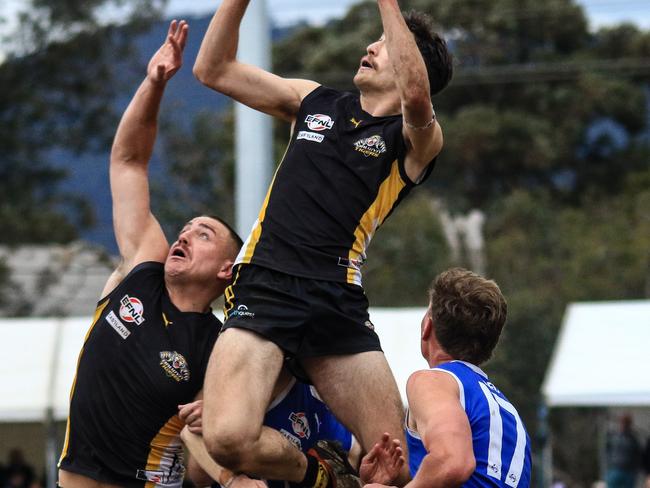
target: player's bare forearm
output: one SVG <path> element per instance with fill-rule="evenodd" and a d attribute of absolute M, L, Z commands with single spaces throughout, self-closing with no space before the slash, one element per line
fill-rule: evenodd
<path fill-rule="evenodd" d="M 191 463 L 192 469 L 190 476 L 193 480 L 204 480 L 206 477 L 224 484 L 235 475 L 231 471 L 227 470 L 215 462 L 210 456 L 204 444 L 201 436 L 190 432 L 189 428 L 186 425 L 181 432 L 181 438 L 190 453 L 192 457 L 193 463 Z"/>
<path fill-rule="evenodd" d="M 240 25 L 248 4 L 248 0 L 223 0 L 211 21 L 200 48 L 193 70 L 194 74 L 201 83 L 254 109 L 290 122 L 294 119 L 303 97 L 319 85 L 307 80 L 294 80 L 282 78 L 259 67 L 240 62 L 236 59 Z"/>
<path fill-rule="evenodd" d="M 164 83 L 154 83 L 148 76 L 140 85 L 129 105 L 121 118 L 114 140 L 111 155 L 111 163 L 121 162 L 125 163 L 146 165 L 151 157 L 157 133 L 159 107 L 165 88 Z"/>
<path fill-rule="evenodd" d="M 388 55 L 395 72 L 397 86 L 399 90 L 405 117 L 412 124 L 417 126 L 424 125 L 431 120 L 432 115 L 429 82 L 425 64 L 419 51 L 416 42 L 401 13 L 397 0 L 377 0 L 384 30 Z"/>
<path fill-rule="evenodd" d="M 414 478 L 403 488 L 445 488 L 460 487 L 472 475 L 475 465 L 473 455 L 466 459 L 461 459 L 450 452 L 450 456 L 443 458 L 438 457 L 437 459 L 430 455 L 425 456 Z"/>
<path fill-rule="evenodd" d="M 200 47 L 193 70 L 194 74 L 202 83 L 215 89 L 219 90 L 219 80 L 226 75 L 229 68 L 235 63 L 239 39 L 239 30 L 241 22 L 249 2 L 248 0 L 223 0 L 211 21 Z"/>

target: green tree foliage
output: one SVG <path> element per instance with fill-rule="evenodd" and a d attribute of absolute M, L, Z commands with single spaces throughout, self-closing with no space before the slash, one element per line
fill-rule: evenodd
<path fill-rule="evenodd" d="M 431 198 L 423 192 L 409 197 L 379 229 L 370 246 L 368 260 L 362 269 L 364 286 L 372 306 L 427 306 L 427 290 L 435 274 L 450 265 L 450 256 L 440 223 L 438 212 Z"/>
<path fill-rule="evenodd" d="M 67 242 L 75 237 L 78 229 L 91 223 L 92 215 L 86 202 L 76 195 L 64 192 L 58 186 L 66 174 L 51 166 L 47 158 L 52 150 L 61 149 L 78 153 L 87 150 L 108 148 L 117 120 L 110 106 L 126 76 L 117 70 L 126 68 L 133 33 L 138 32 L 159 14 L 160 0 L 134 0 L 127 2 L 116 0 L 75 0 L 57 1 L 33 0 L 25 4 L 16 32 L 4 39 L 3 49 L 9 49 L 5 62 L 0 65 L 0 179 L 0 243 L 16 244 L 20 243 Z M 106 25 L 103 19 L 107 12 L 120 7 L 124 13 L 121 19 L 127 26 Z"/>
<path fill-rule="evenodd" d="M 453 213 L 479 208 L 487 215 L 485 233 L 488 274 L 500 283 L 509 300 L 509 320 L 502 343 L 487 369 L 521 410 L 532 435 L 536 438 L 536 413 L 541 383 L 566 305 L 573 301 L 630 299 L 650 297 L 649 163 L 650 159 L 648 97 L 650 33 L 628 24 L 589 31 L 584 11 L 575 0 L 536 2 L 529 0 L 401 0 L 403 11 L 413 8 L 430 13 L 455 53 L 455 76 L 449 88 L 432 98 L 445 135 L 445 145 L 432 178 L 392 217 L 371 244 L 365 282 L 372 305 L 401 305 L 424 304 L 424 291 L 434 274 L 450 263 L 450 257 L 435 247 L 443 241 L 435 218 L 430 218 L 427 192 L 431 192 Z M 277 73 L 314 79 L 337 88 L 354 89 L 351 81 L 367 45 L 382 33 L 375 1 L 356 4 L 345 17 L 322 28 L 308 27 L 279 43 L 273 50 Z M 558 449 L 556 462 L 577 483 L 590 483 L 596 476 L 596 444 L 588 423 L 597 419 L 597 412 L 571 411 L 552 414 Z M 411 255 L 413 249 L 421 249 L 422 260 Z"/>
<path fill-rule="evenodd" d="M 233 140 L 234 122 L 234 113 L 231 108 L 220 114 L 201 112 L 194 119 L 191 127 L 187 128 L 180 127 L 173 120 L 165 120 L 161 127 L 161 132 L 168 175 L 161 177 L 162 183 L 152 184 L 153 204 L 157 216 L 169 236 L 175 235 L 182 223 L 197 215 L 217 215 L 229 222 L 234 221 L 234 146 Z"/>
<path fill-rule="evenodd" d="M 536 426 L 536 410 L 541 400 L 539 390 L 566 305 L 570 302 L 627 299 L 634 299 L 649 296 L 650 242 L 650 217 L 647 211 L 650 200 L 650 170 L 638 173 L 628 173 L 621 192 L 615 195 L 587 194 L 580 207 L 561 205 L 546 193 L 516 192 L 499 202 L 492 211 L 486 231 L 488 258 L 492 275 L 500 283 L 509 303 L 508 325 L 495 357 L 488 367 L 494 382 L 500 385 L 518 407 L 528 426 Z M 563 429 L 557 433 L 565 442 L 556 443 L 559 452 L 557 461 L 572 474 L 574 482 L 586 481 L 595 476 L 595 449 L 590 449 L 591 457 L 575 445 L 585 441 L 578 436 L 574 442 Z M 566 426 L 577 420 L 570 411 L 554 413 L 556 425 Z"/>

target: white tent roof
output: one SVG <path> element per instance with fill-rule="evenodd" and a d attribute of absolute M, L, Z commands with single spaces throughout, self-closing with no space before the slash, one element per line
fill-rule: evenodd
<path fill-rule="evenodd" d="M 573 303 L 567 309 L 542 389 L 548 406 L 650 406 L 650 300 L 629 301 L 586 303 Z"/>
<path fill-rule="evenodd" d="M 83 343 L 85 335 L 92 321 L 90 317 L 58 319 L 54 318 L 0 319 L 0 336 L 4 345 L 0 363 L 0 377 L 2 381 L 0 389 L 0 422 L 19 422 L 42 421 L 45 417 L 47 409 L 51 407 L 55 419 L 64 420 L 67 416 L 70 389 L 75 375 L 78 355 Z M 380 338 L 387 358 L 392 367 L 404 399 L 406 381 L 410 372 L 428 367 L 420 354 L 419 343 L 420 320 L 425 312 L 425 308 L 411 309 L 370 309 L 371 319 Z"/>

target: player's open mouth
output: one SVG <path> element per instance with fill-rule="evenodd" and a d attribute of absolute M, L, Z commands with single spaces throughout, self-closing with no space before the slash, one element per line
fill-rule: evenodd
<path fill-rule="evenodd" d="M 373 69 L 375 69 L 374 68 L 370 62 L 365 58 L 364 57 L 361 61 L 360 68 Z"/>
<path fill-rule="evenodd" d="M 183 258 L 187 257 L 187 255 L 185 251 L 181 248 L 175 248 L 172 253 L 172 257 L 176 257 Z"/>

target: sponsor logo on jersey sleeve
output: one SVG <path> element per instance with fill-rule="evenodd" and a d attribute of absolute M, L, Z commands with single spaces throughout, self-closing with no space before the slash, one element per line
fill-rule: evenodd
<path fill-rule="evenodd" d="M 138 325 L 142 324 L 145 320 L 143 315 L 144 311 L 142 302 L 137 297 L 130 297 L 127 293 L 120 301 L 121 305 L 119 311 L 120 316 L 126 323 L 134 323 Z"/>
<path fill-rule="evenodd" d="M 106 320 L 117 333 L 125 340 L 130 334 L 130 332 L 126 326 L 122 323 L 114 312 L 115 311 L 110 311 L 105 318 Z"/>
<path fill-rule="evenodd" d="M 329 115 L 321 114 L 314 114 L 312 115 L 307 115 L 305 121 L 309 129 L 313 131 L 320 131 L 327 130 L 333 128 L 334 122 Z"/>
<path fill-rule="evenodd" d="M 294 432 L 299 438 L 304 439 L 309 439 L 311 432 L 308 420 L 304 412 L 297 412 L 299 413 L 292 412 L 289 417 L 289 419 L 292 423 L 292 428 Z"/>
<path fill-rule="evenodd" d="M 190 378 L 190 372 L 185 358 L 179 353 L 175 351 L 160 351 L 160 365 L 168 376 L 178 382 L 183 381 L 188 382 Z"/>
<path fill-rule="evenodd" d="M 314 142 L 320 143 L 324 140 L 324 136 L 321 134 L 317 134 L 312 132 L 306 131 L 299 131 L 297 138 L 298 140 L 302 139 Z"/>
<path fill-rule="evenodd" d="M 249 311 L 247 306 L 243 304 L 238 306 L 235 310 L 233 310 L 229 313 L 228 318 L 237 317 L 244 317 L 253 318 L 255 317 L 255 313 Z"/>
<path fill-rule="evenodd" d="M 379 135 L 374 135 L 367 138 L 360 139 L 354 143 L 354 149 L 362 154 L 367 157 L 370 156 L 377 158 L 382 154 L 386 152 L 386 144 L 383 138 Z"/>

